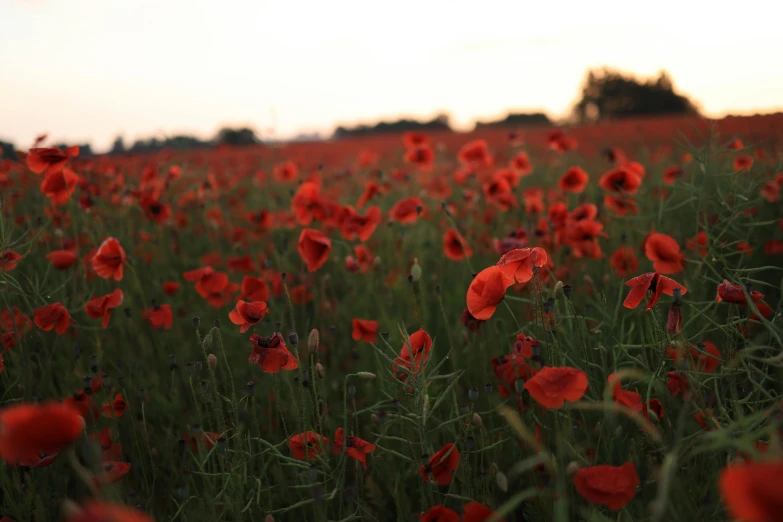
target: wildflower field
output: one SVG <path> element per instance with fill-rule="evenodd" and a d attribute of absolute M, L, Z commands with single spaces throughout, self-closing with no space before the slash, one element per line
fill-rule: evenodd
<path fill-rule="evenodd" d="M 485 130 L 471 134 L 405 134 L 327 142 L 162 152 L 158 154 L 79 157 L 78 146 L 59 150 L 39 141 L 16 159 L 0 161 L 0 350 L 0 516 L 3 522 L 284 521 L 651 521 L 783 521 L 783 322 L 780 305 L 783 282 L 783 115 L 708 121 L 682 118 L 642 120 L 554 130 Z"/>

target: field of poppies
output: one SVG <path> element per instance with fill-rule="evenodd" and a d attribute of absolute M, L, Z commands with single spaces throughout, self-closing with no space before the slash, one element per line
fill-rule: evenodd
<path fill-rule="evenodd" d="M 783 520 L 783 325 L 781 295 L 783 284 L 783 114 L 712 121 L 679 118 L 640 120 L 556 130 L 485 130 L 471 134 L 410 134 L 314 143 L 165 151 L 156 154 L 80 157 L 78 147 L 53 148 L 41 137 L 15 159 L 0 162 L 0 474 L 2 522 L 323 521 L 620 521 Z"/>

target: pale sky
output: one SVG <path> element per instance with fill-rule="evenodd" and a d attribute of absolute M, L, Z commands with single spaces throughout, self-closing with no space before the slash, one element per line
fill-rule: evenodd
<path fill-rule="evenodd" d="M 103 150 L 121 133 L 129 143 L 138 138 L 181 132 L 210 138 L 222 124 L 250 124 L 263 136 L 289 137 L 304 131 L 330 132 L 337 123 L 369 122 L 403 116 L 430 117 L 441 111 L 448 112 L 457 126 L 468 127 L 476 119 L 498 118 L 510 110 L 543 110 L 554 117 L 565 115 L 576 99 L 587 68 L 605 65 L 647 76 L 666 68 L 679 91 L 692 97 L 709 116 L 783 110 L 783 4 L 777 0 L 723 0 L 591 1 L 333 0 L 0 0 L 0 137 L 27 148 L 37 133 L 47 132 L 55 141 L 92 142 L 94 149 Z"/>

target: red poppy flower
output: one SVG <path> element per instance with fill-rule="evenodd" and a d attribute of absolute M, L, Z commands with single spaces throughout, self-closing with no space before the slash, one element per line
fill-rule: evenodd
<path fill-rule="evenodd" d="M 240 300 L 236 303 L 235 309 L 229 312 L 229 318 L 232 323 L 237 325 L 241 325 L 240 329 L 240 333 L 244 333 L 252 326 L 260 322 L 269 311 L 266 303 L 262 301 L 248 302 Z"/>
<path fill-rule="evenodd" d="M 523 151 L 514 156 L 509 163 L 509 167 L 519 176 L 523 177 L 528 176 L 533 173 L 533 169 L 530 163 L 529 157 L 527 153 Z"/>
<path fill-rule="evenodd" d="M 672 334 L 680 333 L 682 331 L 683 321 L 683 315 L 680 303 L 675 301 L 671 305 L 667 314 L 667 318 L 666 329 L 667 333 Z"/>
<path fill-rule="evenodd" d="M 487 167 L 492 165 L 492 158 L 489 153 L 486 140 L 474 140 L 463 145 L 460 149 L 458 154 L 458 158 L 460 162 L 473 168 Z"/>
<path fill-rule="evenodd" d="M 680 179 L 684 176 L 684 172 L 678 165 L 673 165 L 666 168 L 663 172 L 663 183 L 666 185 L 674 185 L 678 179 Z"/>
<path fill-rule="evenodd" d="M 602 189 L 608 192 L 614 192 L 627 194 L 631 195 L 636 193 L 641 185 L 641 177 L 624 166 L 616 169 L 605 174 L 600 178 L 599 184 Z"/>
<path fill-rule="evenodd" d="M 531 248 L 515 249 L 508 252 L 501 257 L 497 264 L 507 279 L 514 279 L 518 283 L 526 283 L 533 279 L 534 268 L 539 268 L 547 265 L 548 259 L 546 251 L 542 248 L 538 247 Z"/>
<path fill-rule="evenodd" d="M 475 318 L 466 307 L 461 314 L 461 323 L 472 332 L 477 332 L 480 330 L 481 324 L 485 321 Z"/>
<path fill-rule="evenodd" d="M 747 462 L 743 464 L 733 464 L 721 471 L 719 479 L 719 488 L 724 502 L 732 518 L 746 522 L 764 522 L 779 521 L 783 519 L 783 497 L 780 493 L 783 489 L 783 461 L 778 460 L 763 462 Z"/>
<path fill-rule="evenodd" d="M 346 239 L 353 240 L 356 236 L 361 241 L 366 241 L 370 238 L 381 221 L 382 215 L 380 208 L 376 206 L 369 207 L 364 215 L 359 214 L 349 205 L 342 208 L 340 219 L 340 231 Z"/>
<path fill-rule="evenodd" d="M 424 207 L 423 203 L 419 197 L 410 197 L 397 201 L 395 204 L 389 211 L 389 218 L 402 223 L 412 223 L 416 221 L 420 213 Z"/>
<path fill-rule="evenodd" d="M 240 288 L 241 294 L 241 298 L 247 301 L 269 301 L 270 293 L 267 285 L 263 278 L 258 278 L 246 275 L 243 278 Z"/>
<path fill-rule="evenodd" d="M 743 305 L 747 303 L 745 295 L 742 286 L 731 284 L 728 280 L 724 280 L 718 287 L 716 302 L 724 301 L 730 303 Z M 752 301 L 756 302 L 764 298 L 764 295 L 757 291 L 753 290 L 748 292 Z"/>
<path fill-rule="evenodd" d="M 352 339 L 355 341 L 361 340 L 367 343 L 374 343 L 376 339 L 379 325 L 378 326 L 378 321 L 354 318 L 352 321 Z"/>
<path fill-rule="evenodd" d="M 266 373 L 278 373 L 281 369 L 286 370 L 293 370 L 299 367 L 298 360 L 289 352 L 282 336 L 278 331 L 271 337 L 262 337 L 254 333 L 250 338 L 253 348 L 249 358 L 249 362 L 256 364 Z"/>
<path fill-rule="evenodd" d="M 493 315 L 497 307 L 505 296 L 506 289 L 513 284 L 513 279 L 506 275 L 503 270 L 497 266 L 490 266 L 482 271 L 472 280 L 467 293 L 466 300 L 467 308 L 470 314 L 477 319 L 482 320 L 487 320 Z"/>
<path fill-rule="evenodd" d="M 453 479 L 453 474 L 457 469 L 459 465 L 460 455 L 455 443 L 451 442 L 444 445 L 443 447 L 430 457 L 428 464 L 420 467 L 419 472 L 425 482 L 429 482 L 431 476 L 439 486 L 444 486 L 450 484 Z"/>
<path fill-rule="evenodd" d="M 123 277 L 123 267 L 126 260 L 126 255 L 124 250 L 117 239 L 109 236 L 99 247 L 92 259 L 92 265 L 97 275 L 108 280 L 112 278 L 119 282 Z"/>
<path fill-rule="evenodd" d="M 622 277 L 634 272 L 638 269 L 639 264 L 633 249 L 628 247 L 620 247 L 610 257 L 610 266 L 614 269 L 618 276 Z"/>
<path fill-rule="evenodd" d="M 443 505 L 435 505 L 427 511 L 419 516 L 419 522 L 460 522 L 460 517 L 458 513 Z"/>
<path fill-rule="evenodd" d="M 435 154 L 431 148 L 425 145 L 413 148 L 407 150 L 404 156 L 404 160 L 406 163 L 410 163 L 417 166 L 422 169 L 426 170 L 431 169 L 435 159 Z"/>
<path fill-rule="evenodd" d="M 477 502 L 468 502 L 463 507 L 463 515 L 462 522 L 484 522 L 490 519 L 495 513 L 487 507 Z M 497 522 L 505 522 L 505 519 L 501 519 Z"/>
<path fill-rule="evenodd" d="M 50 199 L 50 203 L 54 206 L 60 206 L 65 205 L 79 184 L 81 179 L 77 174 L 68 168 L 65 168 L 60 171 L 46 175 L 40 186 L 40 191 Z"/>
<path fill-rule="evenodd" d="M 649 260 L 653 262 L 653 267 L 656 272 L 663 274 L 675 274 L 683 271 L 683 261 L 684 257 L 680 252 L 680 248 L 676 241 L 671 237 L 665 234 L 654 232 L 648 236 L 644 246 L 645 254 Z"/>
<path fill-rule="evenodd" d="M 245 255 L 243 256 L 232 256 L 227 258 L 226 265 L 227 270 L 231 272 L 248 273 L 258 270 L 250 255 Z"/>
<path fill-rule="evenodd" d="M 12 250 L 4 250 L 0 256 L 0 270 L 5 271 L 12 271 L 17 267 L 18 263 L 22 256 L 16 252 Z"/>
<path fill-rule="evenodd" d="M 107 329 L 110 319 L 112 310 L 119 307 L 122 303 L 124 298 L 122 290 L 118 289 L 107 295 L 91 298 L 85 305 L 85 311 L 90 318 L 95 319 L 102 318 L 102 327 Z"/>
<path fill-rule="evenodd" d="M 578 167 L 574 166 L 569 168 L 559 181 L 559 188 L 565 192 L 579 193 L 583 192 L 589 182 L 589 178 L 586 172 Z"/>
<path fill-rule="evenodd" d="M 377 195 L 382 193 L 382 187 L 376 183 L 368 180 L 364 191 L 357 202 L 356 206 L 359 210 L 373 198 Z"/>
<path fill-rule="evenodd" d="M 108 403 L 104 403 L 102 406 L 103 415 L 110 418 L 114 417 L 117 418 L 121 417 L 125 412 L 127 408 L 127 403 L 122 394 L 123 393 L 117 393 L 112 401 Z"/>
<path fill-rule="evenodd" d="M 695 365 L 697 370 L 707 373 L 712 373 L 719 367 L 722 360 L 722 355 L 718 348 L 711 341 L 705 341 L 694 347 L 690 347 L 688 352 Z M 666 357 L 672 360 L 678 365 L 685 355 L 684 350 L 679 350 L 672 348 L 666 349 Z"/>
<path fill-rule="evenodd" d="M 636 493 L 636 488 L 640 482 L 633 462 L 628 462 L 619 467 L 602 465 L 580 469 L 573 478 L 574 485 L 581 496 L 590 502 L 608 506 L 613 512 L 620 509 L 633 499 Z"/>
<path fill-rule="evenodd" d="M 403 381 L 407 378 L 407 374 L 397 371 L 397 367 L 403 367 L 414 372 L 418 372 L 423 364 L 427 363 L 431 350 L 433 341 L 429 334 L 421 328 L 409 336 L 408 341 L 404 343 L 399 353 L 399 357 L 394 361 L 396 364 L 393 368 L 397 373 L 398 378 Z"/>
<path fill-rule="evenodd" d="M 289 439 L 288 444 L 292 457 L 298 460 L 309 460 L 314 458 L 323 453 L 325 444 L 330 441 L 321 435 L 311 431 L 294 435 Z"/>
<path fill-rule="evenodd" d="M 326 235 L 319 231 L 312 229 L 303 229 L 299 238 L 297 248 L 301 258 L 306 262 L 309 272 L 316 272 L 328 259 L 332 244 L 330 239 Z"/>
<path fill-rule="evenodd" d="M 670 296 L 674 296 L 674 290 L 678 288 L 683 296 L 687 293 L 687 289 L 675 281 L 656 272 L 651 272 L 636 277 L 626 281 L 625 285 L 631 287 L 631 289 L 623 304 L 626 308 L 633 309 L 637 307 L 645 297 L 649 289 L 651 293 L 646 305 L 646 311 L 650 311 L 654 305 L 658 302 L 662 293 Z"/>
<path fill-rule="evenodd" d="M 77 157 L 79 153 L 79 146 L 72 146 L 65 149 L 64 151 L 58 148 L 34 148 L 30 149 L 26 157 L 26 163 L 29 169 L 35 173 L 48 175 L 57 173 L 61 171 L 70 158 Z"/>
<path fill-rule="evenodd" d="M 165 223 L 171 216 L 171 210 L 169 206 L 155 198 L 149 196 L 145 196 L 140 199 L 139 203 L 146 216 L 153 221 L 160 224 Z"/>
<path fill-rule="evenodd" d="M 71 250 L 56 250 L 46 254 L 46 259 L 51 263 L 54 268 L 61 270 L 67 269 L 77 262 L 77 256 L 75 252 Z"/>
<path fill-rule="evenodd" d="M 47 332 L 53 329 L 59 335 L 63 334 L 71 325 L 71 317 L 67 311 L 59 301 L 35 310 L 34 319 L 35 325 L 42 330 Z"/>
<path fill-rule="evenodd" d="M 273 174 L 276 181 L 283 182 L 288 182 L 292 181 L 296 179 L 298 175 L 298 169 L 296 165 L 293 161 L 285 161 L 287 162 L 280 163 L 274 166 L 273 170 Z"/>
<path fill-rule="evenodd" d="M 623 216 L 640 213 L 636 200 L 626 196 L 617 197 L 609 195 L 605 195 L 603 200 L 604 206 L 606 209 L 619 216 Z"/>
<path fill-rule="evenodd" d="M 706 232 L 702 231 L 699 231 L 696 236 L 686 241 L 686 248 L 693 251 L 697 251 L 701 257 L 705 257 L 708 253 L 708 238 Z"/>
<path fill-rule="evenodd" d="M 162 289 L 165 294 L 169 296 L 173 296 L 179 291 L 180 285 L 178 282 L 164 282 L 162 285 Z"/>
<path fill-rule="evenodd" d="M 3 408 L 0 413 L 0 456 L 8 465 L 18 465 L 24 460 L 38 457 L 40 454 L 53 455 L 58 453 L 78 439 L 84 432 L 84 421 L 77 410 L 66 404 L 53 402 L 38 404 L 21 403 Z"/>
<path fill-rule="evenodd" d="M 594 259 L 599 259 L 602 254 L 601 248 L 597 237 L 606 235 L 603 231 L 603 224 L 589 219 L 583 219 L 576 222 L 569 226 L 566 232 L 565 242 L 573 249 L 574 257 L 586 257 Z"/>
<path fill-rule="evenodd" d="M 364 440 L 358 437 L 352 436 L 344 437 L 344 429 L 341 427 L 336 430 L 334 437 L 334 445 L 333 454 L 339 454 L 345 448 L 346 455 L 358 461 L 366 469 L 366 462 L 367 454 L 371 453 L 376 449 L 375 445 Z"/>
<path fill-rule="evenodd" d="M 100 501 L 91 500 L 74 511 L 66 512 L 64 522 L 154 522 L 154 520 L 140 511 L 122 506 Z"/>
<path fill-rule="evenodd" d="M 156 330 L 162 329 L 167 330 L 173 325 L 173 315 L 171 307 L 167 304 L 155 305 L 151 308 L 147 309 L 142 312 L 142 318 L 148 322 Z"/>
<path fill-rule="evenodd" d="M 538 403 L 548 409 L 560 409 L 566 401 L 575 402 L 583 397 L 588 387 L 588 380 L 585 373 L 575 368 L 567 367 L 543 367 L 529 380 L 525 384 L 525 388 Z"/>
<path fill-rule="evenodd" d="M 427 146 L 430 144 L 430 140 L 428 136 L 424 134 L 417 132 L 407 132 L 403 134 L 403 142 L 406 149 L 416 148 L 423 146 Z"/>
<path fill-rule="evenodd" d="M 672 396 L 682 395 L 684 400 L 690 389 L 690 382 L 686 374 L 682 372 L 676 371 L 674 372 L 667 372 L 667 386 Z"/>
<path fill-rule="evenodd" d="M 94 476 L 93 480 L 96 485 L 105 485 L 117 483 L 130 471 L 131 466 L 129 463 L 118 461 L 104 461 L 101 466 L 102 468 L 102 474 Z"/>
<path fill-rule="evenodd" d="M 733 167 L 734 170 L 740 172 L 749 172 L 753 165 L 753 157 L 749 155 L 745 154 L 737 154 L 734 160 Z"/>
<path fill-rule="evenodd" d="M 467 257 L 472 256 L 472 251 L 465 240 L 455 229 L 451 228 L 443 235 L 443 245 L 444 253 L 448 259 L 455 261 L 460 261 Z"/>

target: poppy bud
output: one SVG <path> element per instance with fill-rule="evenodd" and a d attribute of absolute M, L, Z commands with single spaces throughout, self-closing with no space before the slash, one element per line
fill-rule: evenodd
<path fill-rule="evenodd" d="M 356 394 L 356 390 L 355 386 L 351 384 L 351 385 L 348 386 L 346 390 L 346 394 L 348 399 L 352 399 L 354 398 Z"/>
<path fill-rule="evenodd" d="M 473 387 L 469 389 L 469 393 L 468 393 L 470 401 L 475 401 L 478 399 L 479 395 L 479 391 L 478 387 Z"/>
<path fill-rule="evenodd" d="M 247 387 L 248 395 L 253 396 L 255 395 L 256 387 L 256 386 L 255 382 L 251 380 L 247 382 Z"/>
<path fill-rule="evenodd" d="M 297 346 L 298 344 L 298 335 L 297 333 L 292 331 L 293 332 L 290 332 L 288 337 L 289 341 L 289 343 L 293 346 Z"/>
<path fill-rule="evenodd" d="M 380 268 L 382 263 L 381 260 L 381 258 L 379 256 L 374 258 L 373 263 L 374 268 Z"/>
<path fill-rule="evenodd" d="M 682 298 L 682 290 L 678 287 L 677 287 L 673 289 L 672 294 L 674 298 L 675 302 L 679 304 Z"/>
<path fill-rule="evenodd" d="M 520 378 L 519 378 L 515 380 L 514 385 L 516 393 L 519 394 L 523 393 L 524 389 L 525 383 L 524 379 Z"/>
<path fill-rule="evenodd" d="M 379 417 L 377 414 L 373 413 L 371 416 L 371 421 L 377 424 L 380 424 L 381 422 Z"/>
<path fill-rule="evenodd" d="M 419 281 L 422 275 L 422 270 L 418 262 L 418 258 L 414 258 L 413 265 L 410 271 L 410 275 L 413 281 L 415 282 Z"/>
<path fill-rule="evenodd" d="M 310 374 L 308 370 L 303 370 L 302 375 L 302 383 L 304 387 L 309 387 L 310 381 Z"/>
<path fill-rule="evenodd" d="M 682 332 L 683 320 L 683 316 L 681 307 L 678 301 L 675 301 L 670 307 L 667 315 L 666 332 L 669 334 L 674 334 Z"/>
<path fill-rule="evenodd" d="M 506 492 L 507 492 L 508 488 L 508 482 L 506 477 L 502 472 L 498 471 L 495 478 L 496 478 L 496 483 L 501 490 L 501 491 Z"/>
<path fill-rule="evenodd" d="M 567 466 L 566 470 L 568 475 L 572 475 L 576 474 L 579 470 L 580 469 L 578 463 L 575 461 L 571 461 Z"/>
<path fill-rule="evenodd" d="M 562 294 L 564 284 L 560 281 L 558 280 L 553 290 L 553 295 L 556 299 L 561 292 Z"/>
<path fill-rule="evenodd" d="M 264 522 L 275 522 L 275 518 L 270 514 L 265 517 Z"/>
<path fill-rule="evenodd" d="M 315 364 L 315 372 L 318 377 L 322 379 L 324 378 L 325 372 L 323 365 L 320 362 Z"/>
<path fill-rule="evenodd" d="M 473 426 L 477 428 L 481 428 L 483 425 L 483 421 L 480 415 L 476 412 L 474 412 L 472 419 Z"/>
<path fill-rule="evenodd" d="M 408 274 L 407 279 L 409 284 L 412 284 L 413 280 L 413 276 L 412 274 Z"/>
<path fill-rule="evenodd" d="M 376 374 L 370 372 L 366 372 L 362 371 L 363 372 L 359 372 L 355 375 L 361 379 L 366 380 L 373 380 L 376 378 Z"/>
<path fill-rule="evenodd" d="M 200 318 L 196 316 L 192 318 L 192 323 L 194 327 L 198 328 L 200 324 Z"/>
<path fill-rule="evenodd" d="M 308 337 L 308 353 L 316 353 L 319 347 L 319 333 L 317 329 L 312 329 Z"/>
<path fill-rule="evenodd" d="M 211 369 L 215 369 L 217 365 L 217 358 L 214 354 L 210 353 L 207 358 L 208 365 L 209 365 Z"/>

